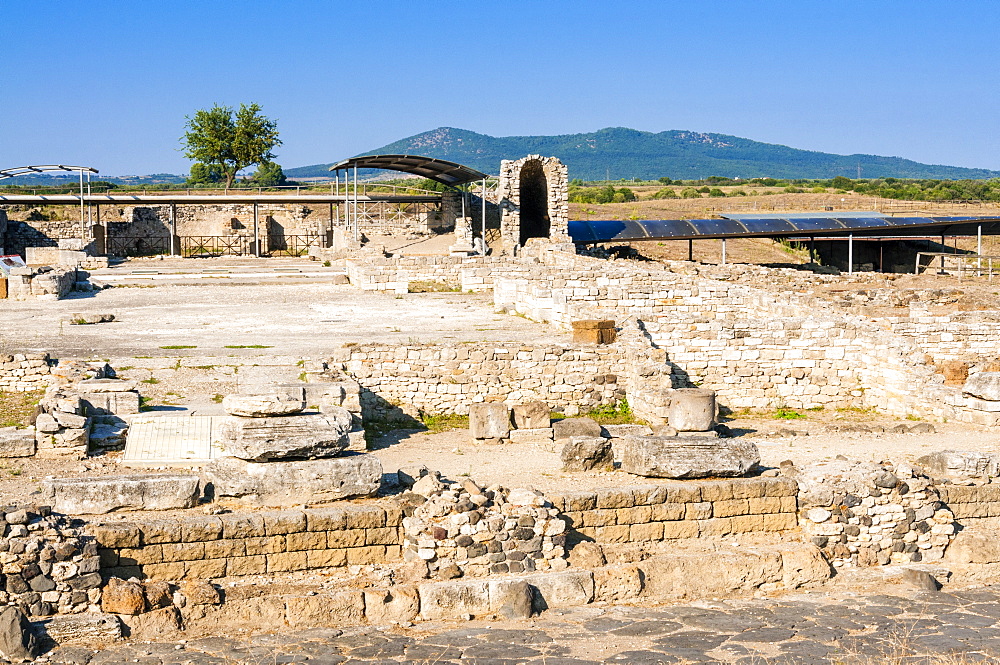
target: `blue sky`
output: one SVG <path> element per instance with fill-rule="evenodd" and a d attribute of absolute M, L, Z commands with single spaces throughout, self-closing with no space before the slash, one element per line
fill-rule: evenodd
<path fill-rule="evenodd" d="M 101 1 L 0 0 L 0 168 L 42 163 L 83 163 L 110 175 L 187 171 L 190 165 L 177 148 L 186 116 L 201 108 L 255 101 L 278 122 L 283 141 L 277 161 L 287 167 L 335 161 L 438 126 L 452 126 L 494 135 L 565 134 L 621 125 L 648 131 L 679 129 L 723 133 L 826 152 L 895 155 L 930 163 L 1000 169 L 1000 4 L 979 1 L 821 2 L 518 1 L 489 2 L 337 1 L 258 2 L 254 0 Z"/>

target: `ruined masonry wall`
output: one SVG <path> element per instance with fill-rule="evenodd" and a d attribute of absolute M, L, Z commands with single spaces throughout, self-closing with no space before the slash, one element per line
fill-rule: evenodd
<path fill-rule="evenodd" d="M 52 366 L 48 353 L 0 355 L 0 391 L 11 392 L 26 392 L 43 390 L 53 383 L 53 377 L 51 373 Z"/>
<path fill-rule="evenodd" d="M 402 510 L 390 505 L 348 505 L 343 507 L 186 517 L 177 519 L 91 525 L 89 529 L 98 544 L 102 570 L 108 575 L 125 578 L 144 577 L 167 580 L 202 579 L 296 571 L 361 564 L 386 563 L 400 559 Z"/>
<path fill-rule="evenodd" d="M 983 358 L 992 358 L 1000 355 L 996 342 L 1000 335 L 1000 313 L 990 312 L 976 312 L 972 315 L 963 313 L 947 316 L 928 316 L 896 317 L 885 319 L 893 332 L 918 344 L 924 352 L 934 357 L 935 361 L 963 359 L 968 356 L 977 356 Z"/>
<path fill-rule="evenodd" d="M 624 382 L 619 378 L 629 371 L 625 358 L 616 347 L 601 347 L 578 349 L 559 347 L 526 347 L 518 345 L 403 346 L 393 348 L 360 345 L 343 349 L 330 363 L 341 367 L 362 385 L 362 407 L 367 417 L 383 415 L 391 410 L 393 403 L 424 412 L 468 414 L 470 403 L 489 401 L 506 401 L 512 405 L 542 399 L 555 409 L 577 404 L 582 409 L 612 403 L 624 396 Z"/>
<path fill-rule="evenodd" d="M 691 482 L 672 482 L 575 492 L 548 497 L 568 522 L 570 542 L 590 539 L 600 543 L 620 543 L 717 536 L 754 532 L 778 532 L 797 528 L 797 484 L 793 480 L 781 478 L 741 478 L 730 480 Z"/>

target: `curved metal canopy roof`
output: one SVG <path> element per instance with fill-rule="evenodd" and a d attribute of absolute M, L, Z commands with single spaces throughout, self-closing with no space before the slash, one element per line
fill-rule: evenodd
<path fill-rule="evenodd" d="M 445 185 L 454 186 L 485 179 L 489 176 L 474 169 L 450 161 L 428 157 L 409 155 L 367 155 L 344 160 L 330 167 L 329 171 L 344 170 L 355 167 L 394 170 L 418 175 Z"/>
<path fill-rule="evenodd" d="M 0 169 L 0 179 L 45 172 L 71 172 L 90 173 L 99 174 L 98 170 L 91 167 L 60 165 L 35 165 L 31 166 L 27 166 L 4 169 Z"/>
<path fill-rule="evenodd" d="M 615 220 L 570 220 L 568 231 L 574 242 L 580 244 L 602 242 L 683 239 L 711 239 L 745 237 L 797 238 L 810 237 L 885 237 L 943 235 L 975 235 L 980 227 L 985 235 L 1000 235 L 1000 216 L 926 217 L 893 217 L 874 212 L 856 213 L 839 213 L 819 214 L 728 215 L 720 219 L 658 220 L 621 221 Z"/>

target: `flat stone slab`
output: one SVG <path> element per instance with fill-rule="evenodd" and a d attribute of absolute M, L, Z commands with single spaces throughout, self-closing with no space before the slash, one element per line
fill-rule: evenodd
<path fill-rule="evenodd" d="M 258 418 L 272 416 L 284 416 L 298 413 L 304 410 L 305 402 L 301 399 L 293 399 L 285 395 L 275 393 L 273 394 L 251 395 L 228 395 L 222 400 L 222 405 L 228 414 L 235 416 Z"/>
<path fill-rule="evenodd" d="M 327 459 L 294 461 L 254 462 L 232 457 L 221 457 L 202 469 L 207 486 L 210 482 L 215 497 L 232 497 L 267 506 L 281 506 L 323 502 L 356 497 L 372 496 L 380 487 L 382 476 L 382 464 L 373 454 L 360 454 Z"/>
<path fill-rule="evenodd" d="M 213 444 L 213 439 L 218 439 L 217 422 L 225 419 L 206 416 L 148 416 L 132 418 L 128 432 L 125 449 L 121 462 L 125 466 L 137 467 L 150 466 L 193 466 L 208 463 L 217 456 L 217 446 Z"/>
<path fill-rule="evenodd" d="M 0 428 L 0 458 L 11 458 L 30 457 L 34 455 L 36 451 L 36 439 L 34 429 L 18 429 L 12 427 L 8 428 Z"/>
<path fill-rule="evenodd" d="M 47 478 L 42 481 L 42 493 L 52 505 L 53 511 L 68 515 L 103 514 L 118 510 L 164 510 L 194 507 L 200 496 L 200 485 L 198 476 L 187 475 L 145 474 L 80 478 Z"/>
<path fill-rule="evenodd" d="M 478 615 L 490 615 L 499 611 L 510 587 L 520 582 L 526 582 L 534 590 L 536 609 L 561 608 L 584 605 L 593 601 L 595 590 L 593 574 L 589 571 L 561 571 L 512 577 L 496 578 L 484 578 L 438 582 L 430 582 L 418 585 L 421 617 L 426 620 L 447 619 L 465 614 Z"/>
<path fill-rule="evenodd" d="M 982 477 L 987 476 L 994 477 L 1000 475 L 1000 456 L 984 452 L 946 450 L 929 454 L 918 459 L 917 463 L 924 467 L 927 471 L 938 474 Z"/>
<path fill-rule="evenodd" d="M 347 448 L 350 442 L 349 436 L 353 423 L 351 413 L 342 407 L 328 407 L 323 414 L 305 414 L 248 418 L 235 416 L 222 419 L 218 429 L 220 447 L 225 455 L 251 461 L 265 462 L 273 460 L 331 458 Z"/>
<path fill-rule="evenodd" d="M 712 477 L 734 477 L 743 476 L 756 467 L 761 459 L 756 445 L 751 441 L 740 439 L 717 439 L 686 437 L 626 436 L 619 447 L 622 461 L 621 470 L 641 476 L 681 479 Z"/>

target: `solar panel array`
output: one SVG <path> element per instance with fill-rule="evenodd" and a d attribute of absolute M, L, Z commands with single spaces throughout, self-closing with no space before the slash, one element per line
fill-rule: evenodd
<path fill-rule="evenodd" d="M 569 222 L 569 233 L 574 242 L 581 244 L 612 241 L 725 238 L 732 237 L 756 237 L 865 236 L 898 236 L 975 235 L 980 227 L 985 235 L 1000 235 L 1000 217 L 965 216 L 957 217 L 892 217 L 875 213 L 823 215 L 793 214 L 767 216 L 759 215 L 728 215 L 721 219 L 655 220 L 573 220 Z"/>

